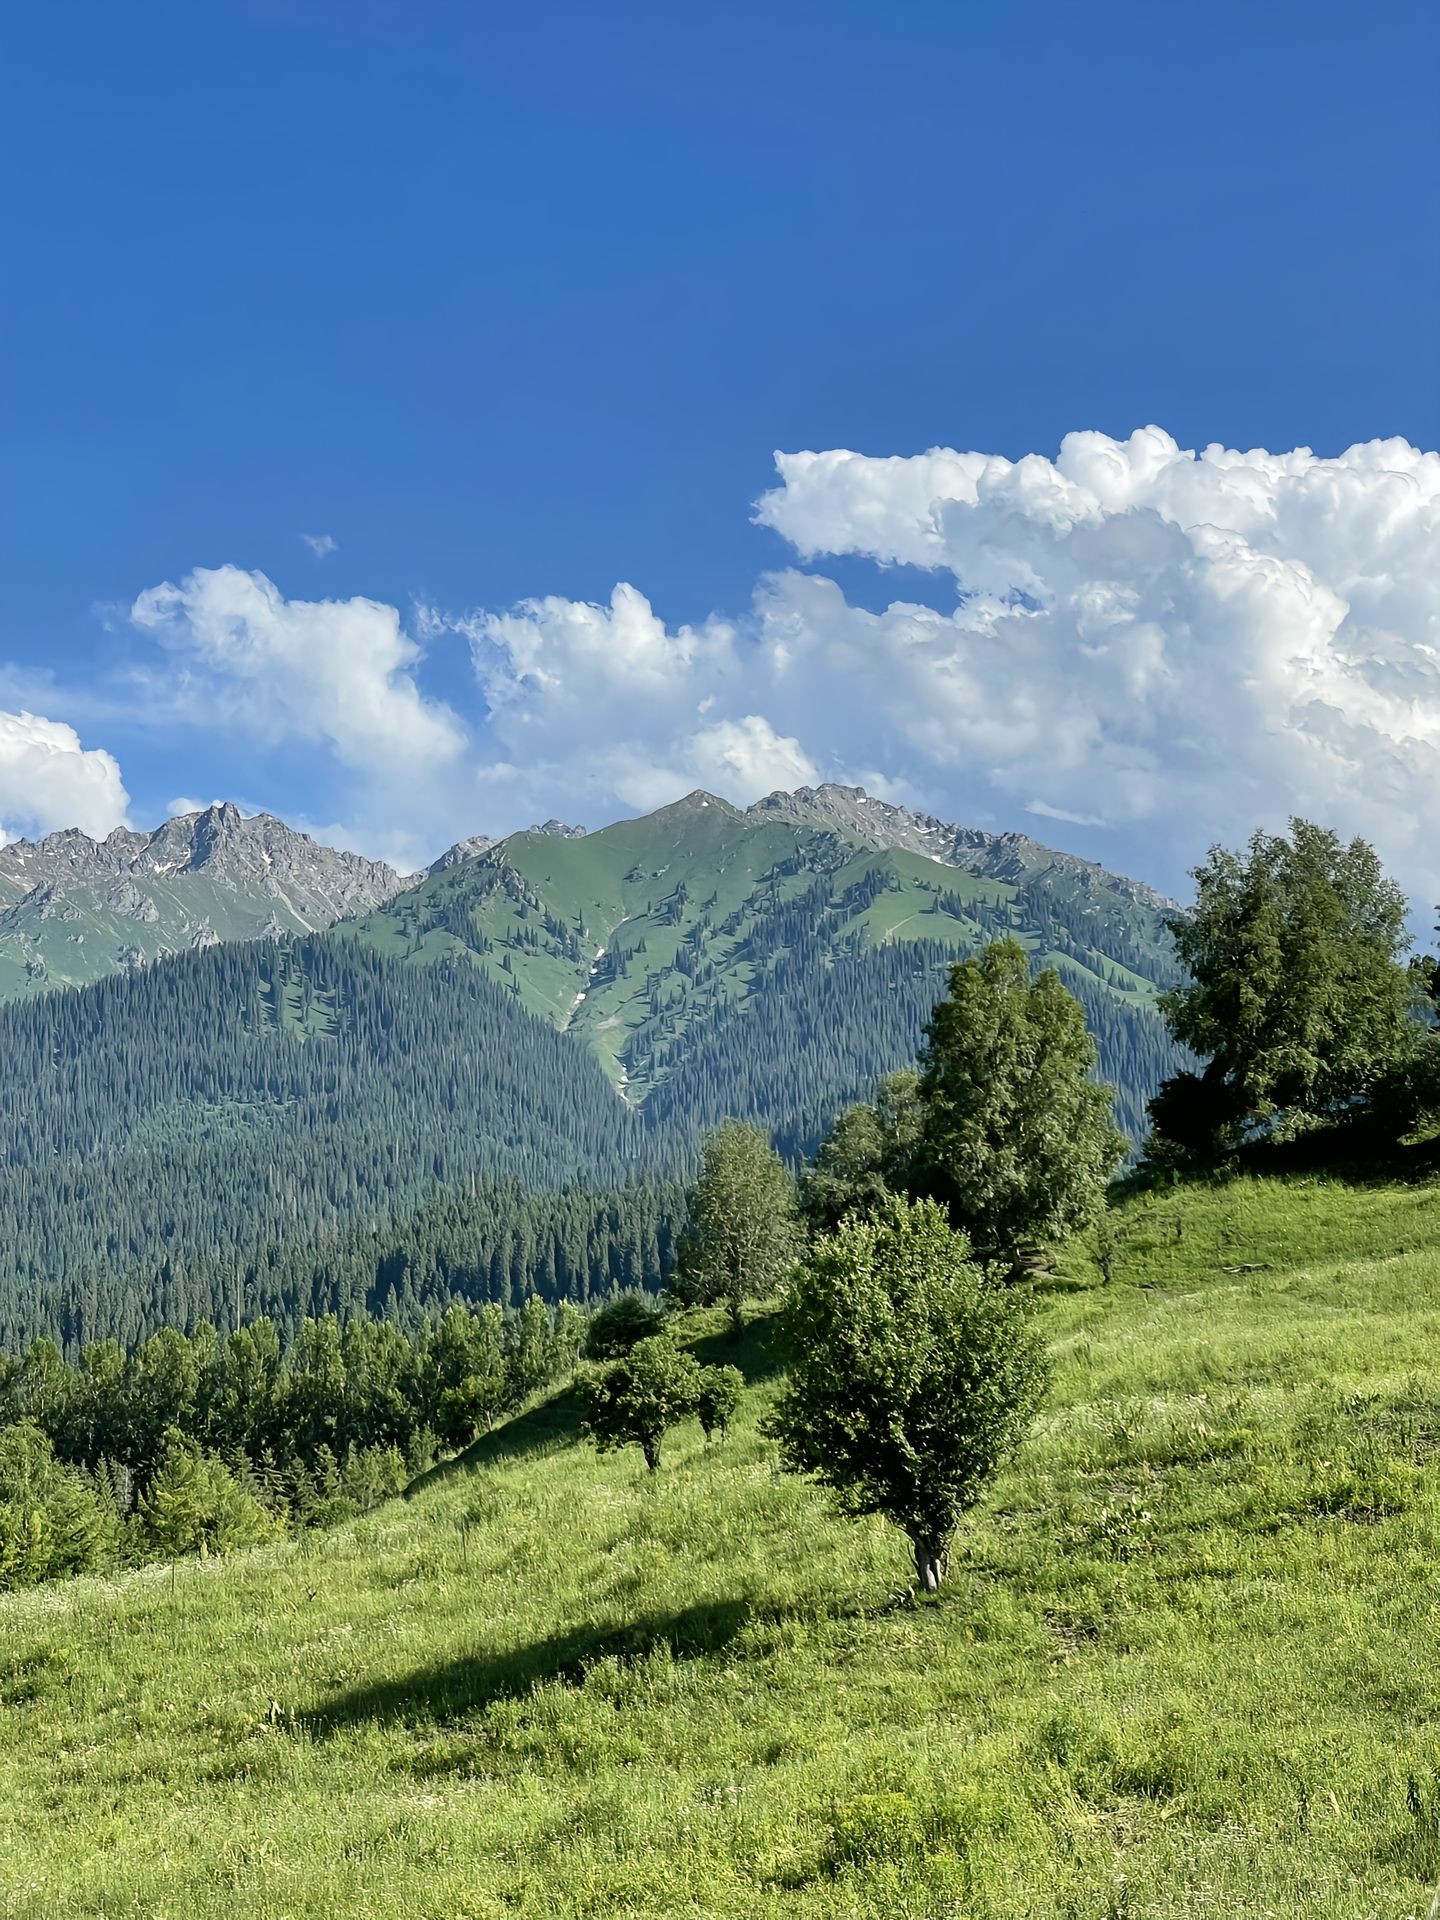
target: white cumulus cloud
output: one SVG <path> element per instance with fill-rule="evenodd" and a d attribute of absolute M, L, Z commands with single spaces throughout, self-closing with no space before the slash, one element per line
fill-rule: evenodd
<path fill-rule="evenodd" d="M 483 613 L 452 623 L 470 639 L 476 674 L 489 705 L 489 734 L 498 757 L 493 784 L 551 811 L 559 804 L 603 818 L 608 805 L 645 808 L 665 803 L 696 786 L 713 786 L 739 801 L 815 777 L 816 767 L 795 736 L 782 733 L 763 715 L 746 709 L 750 649 L 733 623 L 718 619 L 670 631 L 638 590 L 621 582 L 606 606 L 551 597 L 526 601 L 507 613 Z"/>
<path fill-rule="evenodd" d="M 806 555 L 847 554 L 947 571 L 959 592 L 952 614 L 892 604 L 882 616 L 861 615 L 807 576 L 779 583 L 772 597 L 809 659 L 846 657 L 871 699 L 893 690 L 889 716 L 937 773 L 979 759 L 999 795 L 1053 816 L 1147 825 L 1196 854 L 1205 840 L 1298 810 L 1372 836 L 1417 885 L 1440 885 L 1432 821 L 1440 768 L 1440 458 L 1396 439 L 1356 446 L 1334 459 L 1296 452 L 1186 451 L 1153 426 L 1121 442 L 1093 432 L 1068 435 L 1054 461 L 1033 455 L 1017 462 L 941 448 L 910 459 L 877 459 L 846 452 L 777 455 L 781 486 L 760 500 L 757 515 Z"/>
<path fill-rule="evenodd" d="M 979 826 L 1055 822 L 1054 836 L 1172 888 L 1209 844 L 1299 812 L 1372 838 L 1423 910 L 1440 892 L 1434 797 L 1440 785 L 1440 456 L 1391 439 L 1339 453 L 1187 450 L 1151 426 L 1121 441 L 1093 431 L 1070 434 L 1052 459 L 937 448 L 916 456 L 874 457 L 841 450 L 777 454 L 778 485 L 757 503 L 756 518 L 791 543 L 796 564 L 763 577 L 735 612 L 669 625 L 637 587 L 621 583 L 604 604 L 548 596 L 456 617 L 425 609 L 413 623 L 376 599 L 291 600 L 263 573 L 204 567 L 139 594 L 130 619 L 156 646 L 108 705 L 75 689 L 69 718 L 134 715 L 138 683 L 147 719 L 244 734 L 266 748 L 310 747 L 311 784 L 329 768 L 340 791 L 319 796 L 345 841 L 413 867 L 449 840 L 556 814 L 593 825 L 706 785 L 741 803 L 772 789 L 838 778 Z M 13 830 L 77 823 L 102 831 L 126 816 L 127 799 L 116 761 L 30 709 L 51 699 L 14 681 L 0 723 L 0 821 Z M 484 712 L 466 719 L 424 687 L 424 641 L 465 638 Z M 858 603 L 823 569 L 827 554 L 926 572 L 926 591 Z"/>
<path fill-rule="evenodd" d="M 422 650 L 404 631 L 396 608 L 365 598 L 319 601 L 287 600 L 265 575 L 229 566 L 196 569 L 177 585 L 167 582 L 139 594 L 130 613 L 135 625 L 161 639 L 201 679 L 196 693 L 223 692 L 228 717 L 240 719 L 273 743 L 294 739 L 327 743 L 345 764 L 366 770 L 393 763 L 418 767 L 458 757 L 465 744 L 464 728 L 448 707 L 423 695 L 415 676 Z"/>
<path fill-rule="evenodd" d="M 670 629 L 635 587 L 618 586 L 608 606 L 548 597 L 452 623 L 468 635 L 488 708 L 495 791 L 560 792 L 593 818 L 610 803 L 646 805 L 701 782 L 742 800 L 777 784 L 856 777 L 958 817 L 1016 825 L 1024 813 L 1108 835 L 1115 857 L 1173 884 L 1213 838 L 1233 839 L 1296 810 L 1370 836 L 1421 895 L 1440 890 L 1432 811 L 1440 772 L 1440 457 L 1395 439 L 1357 446 L 1338 456 L 1184 448 L 1152 426 L 1120 441 L 1093 431 L 1068 435 L 1054 459 L 937 449 L 912 457 L 875 458 L 841 450 L 776 455 L 780 484 L 758 503 L 756 518 L 785 537 L 806 564 L 765 577 L 742 613 Z M 927 569 L 937 581 L 932 605 L 896 598 L 876 612 L 857 605 L 813 563 L 826 554 Z"/>
<path fill-rule="evenodd" d="M 363 597 L 313 601 L 287 598 L 265 574 L 228 566 L 196 569 L 176 584 L 169 581 L 140 593 L 131 610 L 132 624 L 164 647 L 168 672 L 151 678 L 152 704 L 203 730 L 241 731 L 266 747 L 312 746 L 327 757 L 342 775 L 345 842 L 410 866 L 461 832 L 474 832 L 478 796 L 466 765 L 469 731 L 451 707 L 423 691 L 418 675 L 425 655 L 393 606 Z"/>
<path fill-rule="evenodd" d="M 0 711 L 0 843 L 18 832 L 37 834 L 74 826 L 98 838 L 125 821 L 129 802 L 117 761 L 103 749 L 85 748 L 73 727 L 26 711 Z"/>

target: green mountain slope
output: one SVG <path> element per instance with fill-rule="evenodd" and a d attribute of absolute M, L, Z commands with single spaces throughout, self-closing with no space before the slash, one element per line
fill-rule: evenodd
<path fill-rule="evenodd" d="M 949 1589 L 933 1604 L 907 1605 L 908 1550 L 883 1523 L 838 1521 L 815 1490 L 780 1474 L 759 1426 L 777 1380 L 760 1328 L 739 1354 L 751 1380 L 733 1436 L 708 1451 L 693 1423 L 678 1430 L 660 1475 L 584 1444 L 564 1396 L 506 1426 L 400 1501 L 334 1532 L 215 1559 L 0 1597 L 0 1791 L 7 1811 L 0 1877 L 13 1910 L 34 1920 L 222 1920 L 448 1920 L 553 1915 L 582 1920 L 1142 1920 L 1363 1920 L 1429 1913 L 1440 1870 L 1440 1644 L 1434 1598 L 1440 1243 L 1433 1197 L 1420 1188 L 1239 1182 L 1134 1202 L 1121 1211 L 1118 1278 L 1106 1288 L 1081 1264 L 1034 1302 L 1056 1365 L 1050 1404 L 1018 1459 L 962 1530 Z"/>
<path fill-rule="evenodd" d="M 98 843 L 76 829 L 0 847 L 0 1002 L 91 981 L 162 958 L 228 941 L 307 932 L 378 904 L 399 889 L 401 879 L 386 865 L 322 846 L 267 814 L 244 818 L 234 806 L 222 805 L 172 819 L 148 835 L 120 827 Z"/>
<path fill-rule="evenodd" d="M 269 1310 L 285 1321 L 307 1306 L 342 1310 L 357 1297 L 383 1310 L 375 1263 L 391 1243 L 377 1238 L 368 1276 L 356 1244 L 445 1191 L 472 1197 L 446 1250 L 451 1260 L 488 1263 L 463 1285 L 467 1293 L 505 1297 L 514 1268 L 529 1286 L 541 1244 L 559 1231 L 523 1204 L 524 1191 L 615 1187 L 657 1168 L 662 1152 L 649 1130 L 620 1103 L 588 1054 L 525 1013 L 478 968 L 442 964 L 423 974 L 362 948 L 313 936 L 292 943 L 244 942 L 185 955 L 136 973 L 113 975 L 86 989 L 0 1007 L 0 1210 L 7 1227 L 0 1277 L 0 1345 L 54 1329 L 70 1340 L 139 1334 L 165 1318 L 183 1324 Z M 603 1269 L 608 1247 L 592 1223 L 567 1217 L 563 1235 L 581 1241 L 562 1288 L 583 1293 L 588 1241 Z M 325 1276 L 327 1239 L 349 1232 L 333 1292 Z M 489 1255 L 519 1235 L 525 1244 L 506 1259 L 492 1289 Z M 486 1204 L 473 1196 L 499 1182 L 514 1189 Z"/>
<path fill-rule="evenodd" d="M 528 831 L 439 867 L 424 882 L 336 931 L 411 963 L 464 954 L 502 981 L 522 1006 L 584 1041 L 628 1104 L 704 1122 L 723 1112 L 752 1113 L 799 1137 L 841 1099 L 910 1057 L 950 961 L 1005 933 L 1020 939 L 1042 962 L 1055 964 L 1086 1006 L 1102 1048 L 1102 1069 L 1122 1087 L 1122 1119 L 1138 1132 L 1145 1098 L 1174 1059 L 1154 1007 L 1156 993 L 1174 974 L 1160 896 L 1020 837 L 969 834 L 838 787 L 771 798 L 744 812 L 701 792 L 654 813 L 580 837 Z"/>

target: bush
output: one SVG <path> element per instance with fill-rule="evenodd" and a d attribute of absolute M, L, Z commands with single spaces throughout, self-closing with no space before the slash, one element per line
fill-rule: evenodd
<path fill-rule="evenodd" d="M 678 1348 L 667 1336 L 657 1335 L 640 1340 L 629 1354 L 602 1369 L 593 1369 L 582 1375 L 579 1384 L 584 1425 L 601 1453 L 632 1443 L 640 1447 L 650 1471 L 659 1469 L 662 1436 L 697 1406 L 702 1372 L 693 1355 Z"/>
<path fill-rule="evenodd" d="M 663 1328 L 663 1314 L 638 1294 L 627 1293 L 616 1296 L 590 1318 L 584 1348 L 585 1358 L 597 1362 L 610 1361 L 630 1352 L 640 1340 L 658 1334 Z"/>
<path fill-rule="evenodd" d="M 48 1437 L 33 1424 L 20 1423 L 0 1431 L 0 1590 L 29 1587 L 48 1579 L 91 1571 L 114 1563 L 121 1529 L 114 1505 L 88 1474 L 55 1461 Z"/>
<path fill-rule="evenodd" d="M 743 1375 L 734 1366 L 708 1366 L 701 1371 L 696 1406 L 696 1412 L 708 1443 L 717 1434 L 724 1436 L 742 1397 L 744 1385 Z"/>
<path fill-rule="evenodd" d="M 228 1552 L 275 1536 L 282 1529 L 251 1492 L 241 1485 L 218 1458 L 203 1454 L 173 1430 L 166 1439 L 159 1465 L 150 1486 L 137 1503 L 135 1526 L 140 1549 L 149 1556 L 171 1558 L 190 1553 Z"/>

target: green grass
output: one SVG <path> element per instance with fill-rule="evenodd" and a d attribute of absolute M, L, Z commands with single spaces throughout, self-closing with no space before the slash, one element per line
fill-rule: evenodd
<path fill-rule="evenodd" d="M 1031 1443 L 963 1533 L 950 1588 L 934 1605 L 908 1601 L 905 1544 L 882 1525 L 838 1522 L 811 1488 L 779 1476 L 757 1424 L 778 1379 L 764 1322 L 741 1350 L 752 1385 L 739 1429 L 715 1451 L 682 1429 L 659 1476 L 581 1444 L 564 1397 L 519 1420 L 388 1508 L 343 1530 L 214 1562 L 75 1583 L 0 1600 L 0 1912 L 29 1916 L 404 1916 L 427 1920 L 512 1916 L 953 1916 L 955 1920 L 1124 1920 L 1317 1915 L 1342 1920 L 1428 1915 L 1440 1875 L 1440 1642 L 1433 1594 L 1440 1551 L 1440 1201 L 1434 1188 L 1250 1181 L 1128 1201 L 1113 1286 L 1072 1255 L 1036 1296 L 1056 1357 L 1055 1391 Z"/>

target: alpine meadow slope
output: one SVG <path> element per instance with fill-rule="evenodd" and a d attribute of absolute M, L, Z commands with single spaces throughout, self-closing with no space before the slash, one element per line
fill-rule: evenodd
<path fill-rule="evenodd" d="M 340 1528 L 234 1554 L 1 1597 L 0 1876 L 13 1911 L 36 1919 L 498 1920 L 505 1914 L 567 1914 L 579 1920 L 1160 1920 L 1424 1916 L 1440 1876 L 1440 1645 L 1432 1601 L 1440 1413 L 1429 1363 L 1440 1335 L 1440 1231 L 1431 1187 L 1237 1179 L 1124 1201 L 1110 1285 L 1077 1249 L 1030 1291 L 1055 1370 L 1051 1401 L 1021 1453 L 963 1528 L 943 1595 L 913 1604 L 907 1543 L 891 1525 L 837 1519 L 819 1490 L 783 1474 L 762 1428 L 782 1364 L 760 1319 L 737 1351 L 715 1313 L 688 1322 L 703 1358 L 741 1361 L 750 1382 L 728 1439 L 707 1448 L 694 1421 L 676 1431 L 654 1476 L 635 1453 L 596 1455 L 564 1393 L 516 1419 L 385 1507 Z"/>
<path fill-rule="evenodd" d="M 553 823 L 438 863 L 422 883 L 335 931 L 415 963 L 460 954 L 486 968 L 532 1013 L 583 1040 L 625 1101 L 658 1122 L 705 1127 L 728 1114 L 762 1121 L 789 1151 L 811 1147 L 841 1104 L 911 1057 L 949 964 L 999 936 L 1014 936 L 1079 998 L 1098 1042 L 1102 1075 L 1117 1085 L 1120 1122 L 1138 1139 L 1144 1125 L 1144 1101 L 1177 1059 L 1155 1005 L 1158 992 L 1176 978 L 1162 895 L 1020 836 L 981 834 L 875 800 L 858 789 L 829 786 L 774 794 L 743 811 L 701 790 L 651 814 L 582 835 Z"/>

